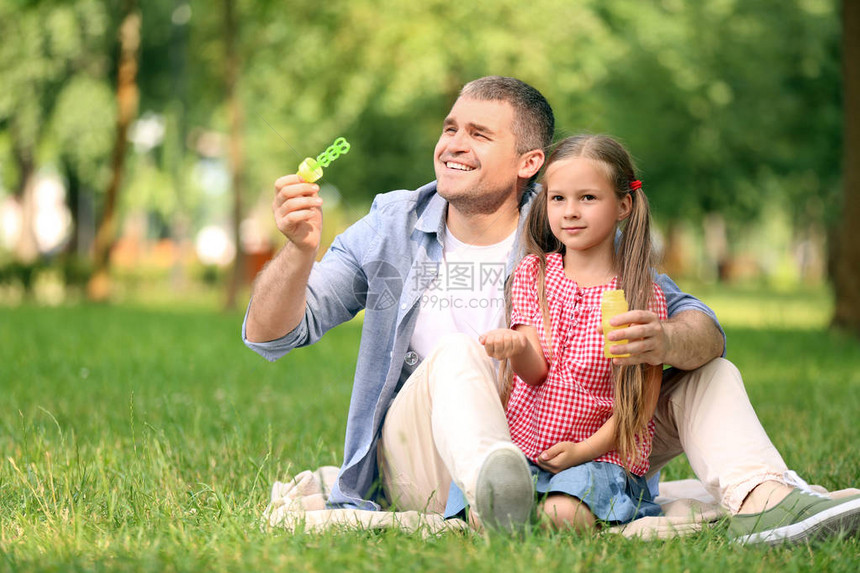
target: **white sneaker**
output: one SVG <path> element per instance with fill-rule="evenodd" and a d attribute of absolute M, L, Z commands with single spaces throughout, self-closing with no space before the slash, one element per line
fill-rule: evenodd
<path fill-rule="evenodd" d="M 490 529 L 513 531 L 522 528 L 530 519 L 535 499 L 533 480 L 525 457 L 517 447 L 510 443 L 501 443 L 490 450 L 479 471 L 476 489 L 476 510 L 484 526 Z"/>

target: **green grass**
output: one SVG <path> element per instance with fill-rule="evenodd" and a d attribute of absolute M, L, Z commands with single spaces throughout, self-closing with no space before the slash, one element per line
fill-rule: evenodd
<path fill-rule="evenodd" d="M 202 310 L 154 309 L 127 305 L 113 308 L 88 306 L 0 308 L 0 570 L 338 570 L 565 570 L 670 571 L 695 570 L 856 570 L 860 559 L 860 540 L 838 540 L 793 548 L 741 548 L 728 543 L 719 528 L 689 538 L 657 542 L 534 532 L 521 541 L 455 533 L 427 540 L 393 531 L 312 535 L 259 530 L 271 483 L 301 469 L 339 462 L 359 331 L 354 323 L 330 332 L 322 342 L 270 365 L 242 346 L 238 336 L 241 314 L 223 315 Z M 706 299 L 728 318 L 729 356 L 743 371 L 750 397 L 770 435 L 792 468 L 808 479 L 833 489 L 859 484 L 860 342 L 824 331 L 829 299 L 819 293 L 782 294 L 779 305 L 762 292 L 707 291 Z M 679 458 L 666 469 L 666 478 L 693 477 L 685 461 Z"/>

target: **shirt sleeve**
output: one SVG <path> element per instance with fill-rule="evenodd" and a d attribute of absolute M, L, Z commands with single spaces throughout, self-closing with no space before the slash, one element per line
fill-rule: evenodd
<path fill-rule="evenodd" d="M 379 213 L 375 202 L 368 214 L 335 238 L 331 246 L 322 259 L 313 265 L 306 290 L 306 305 L 304 317 L 294 329 L 282 337 L 271 341 L 255 342 L 248 340 L 246 332 L 247 319 L 253 299 L 249 303 L 242 326 L 241 335 L 245 345 L 270 361 L 274 361 L 296 348 L 315 343 L 330 329 L 353 318 L 364 306 L 365 300 L 355 293 L 367 293 L 367 280 L 362 264 L 363 253 L 370 252 L 373 242 L 380 239 L 381 235 L 377 230 Z"/>
<path fill-rule="evenodd" d="M 520 324 L 542 328 L 542 313 L 539 306 L 537 288 L 537 277 L 539 262 L 538 258 L 532 254 L 522 260 L 515 271 L 513 279 L 511 295 L 511 309 L 510 326 L 513 327 Z"/>
<path fill-rule="evenodd" d="M 669 318 L 678 313 L 689 310 L 695 310 L 703 313 L 712 319 L 722 335 L 724 342 L 722 356 L 724 357 L 726 353 L 726 335 L 713 310 L 695 297 L 684 292 L 666 274 L 656 274 L 655 281 L 664 293 L 667 306 L 667 313 Z"/>

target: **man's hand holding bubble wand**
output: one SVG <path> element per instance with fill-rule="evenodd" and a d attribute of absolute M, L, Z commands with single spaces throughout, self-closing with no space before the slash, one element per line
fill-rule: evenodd
<path fill-rule="evenodd" d="M 316 183 L 323 175 L 323 168 L 328 166 L 335 160 L 349 151 L 350 145 L 344 137 L 339 137 L 329 147 L 315 158 L 305 158 L 298 167 L 297 173 L 285 176 L 276 181 L 273 208 L 278 229 L 296 248 L 306 252 L 316 252 L 320 243 L 322 224 L 322 200 L 319 196 L 319 187 Z"/>

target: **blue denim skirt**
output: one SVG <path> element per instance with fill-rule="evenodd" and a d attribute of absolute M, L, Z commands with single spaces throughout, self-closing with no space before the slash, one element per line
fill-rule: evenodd
<path fill-rule="evenodd" d="M 644 477 L 629 474 L 620 466 L 606 462 L 590 462 L 569 468 L 556 474 L 548 472 L 529 461 L 530 470 L 535 481 L 535 488 L 539 499 L 553 493 L 566 494 L 580 499 L 598 519 L 615 524 L 626 523 L 642 517 L 661 515 L 660 506 L 654 502 Z M 465 508 L 467 504 L 465 497 L 457 486 L 452 482 L 444 517 L 453 517 L 459 515 Z"/>

